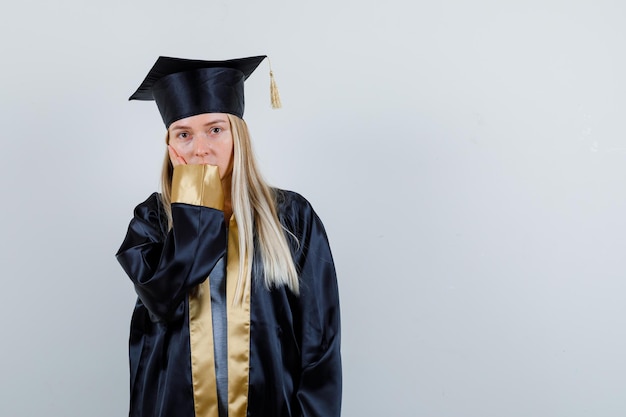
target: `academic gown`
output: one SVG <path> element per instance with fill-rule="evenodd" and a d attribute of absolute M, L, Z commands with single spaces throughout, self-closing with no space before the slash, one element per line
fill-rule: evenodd
<path fill-rule="evenodd" d="M 255 253 L 250 284 L 241 304 L 233 303 L 238 261 L 237 226 L 234 218 L 226 225 L 222 209 L 223 200 L 217 168 L 209 165 L 176 166 L 172 186 L 172 229 L 168 231 L 166 217 L 159 195 L 155 193 L 136 207 L 127 235 L 116 256 L 133 283 L 138 296 L 132 318 L 129 345 L 130 373 L 130 417 L 331 417 L 340 415 L 341 397 L 340 317 L 338 291 L 333 261 L 324 227 L 308 201 L 296 193 L 275 189 L 279 221 L 294 237 L 287 235 L 293 258 L 299 274 L 300 294 L 295 296 L 285 285 L 268 289 L 263 282 L 261 259 Z M 217 281 L 211 285 L 212 276 L 223 280 L 223 286 Z"/>

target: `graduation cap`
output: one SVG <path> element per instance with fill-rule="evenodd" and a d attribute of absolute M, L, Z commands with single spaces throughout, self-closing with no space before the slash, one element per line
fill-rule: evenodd
<path fill-rule="evenodd" d="M 244 82 L 267 56 L 264 55 L 223 61 L 211 61 L 195 60 L 167 57 L 159 57 L 141 85 L 128 100 L 155 100 L 166 127 L 177 120 L 203 113 L 229 113 L 242 118 L 244 111 Z M 270 69 L 272 104 L 274 108 L 280 107 L 280 101 L 271 69 Z"/>

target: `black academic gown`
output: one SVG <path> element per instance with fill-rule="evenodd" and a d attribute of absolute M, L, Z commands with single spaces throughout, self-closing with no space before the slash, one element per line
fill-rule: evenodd
<path fill-rule="evenodd" d="M 267 289 L 258 273 L 263 270 L 259 257 L 254 257 L 250 290 L 248 363 L 242 368 L 247 370 L 247 385 L 231 390 L 228 402 L 245 402 L 239 414 L 251 417 L 331 417 L 340 415 L 341 394 L 340 322 L 338 293 L 334 265 L 323 225 L 311 206 L 302 196 L 289 191 L 275 190 L 280 223 L 298 239 L 289 238 L 293 256 L 300 277 L 300 293 L 297 297 L 286 287 Z M 116 256 L 134 284 L 138 297 L 131 322 L 130 344 L 130 417 L 199 417 L 203 413 L 209 417 L 227 417 L 215 411 L 198 413 L 199 393 L 194 379 L 202 379 L 208 372 L 192 377 L 193 369 L 190 341 L 190 295 L 228 255 L 227 230 L 222 210 L 198 204 L 172 202 L 173 229 L 167 232 L 167 222 L 159 196 L 155 193 L 136 208 L 125 239 Z M 226 343 L 217 335 L 213 346 L 203 346 L 200 354 L 213 355 L 215 344 Z M 215 357 L 215 362 L 231 367 L 219 359 Z M 209 392 L 210 398 L 217 398 L 216 392 Z"/>

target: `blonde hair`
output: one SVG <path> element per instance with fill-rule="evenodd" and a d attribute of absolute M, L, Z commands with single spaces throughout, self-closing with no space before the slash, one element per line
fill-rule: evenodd
<path fill-rule="evenodd" d="M 285 234 L 289 234 L 297 242 L 296 237 L 280 223 L 277 212 L 275 193 L 263 179 L 258 168 L 254 157 L 248 129 L 246 123 L 238 117 L 228 114 L 234 144 L 231 198 L 232 207 L 239 234 L 239 275 L 235 292 L 235 300 L 241 300 L 252 272 L 252 263 L 256 245 L 262 262 L 264 284 L 268 289 L 286 284 L 295 295 L 299 293 L 298 275 Z M 166 211 L 169 228 L 172 228 L 171 203 L 171 188 L 173 168 L 166 149 L 161 178 L 162 188 L 161 198 Z M 166 144 L 170 136 L 166 133 Z"/>

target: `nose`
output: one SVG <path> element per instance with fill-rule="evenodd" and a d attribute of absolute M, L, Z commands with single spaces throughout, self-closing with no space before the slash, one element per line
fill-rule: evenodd
<path fill-rule="evenodd" d="M 210 147 L 209 142 L 204 136 L 198 136 L 200 137 L 196 137 L 195 144 L 195 152 L 196 156 L 198 156 L 202 157 L 208 155 L 210 151 Z"/>

